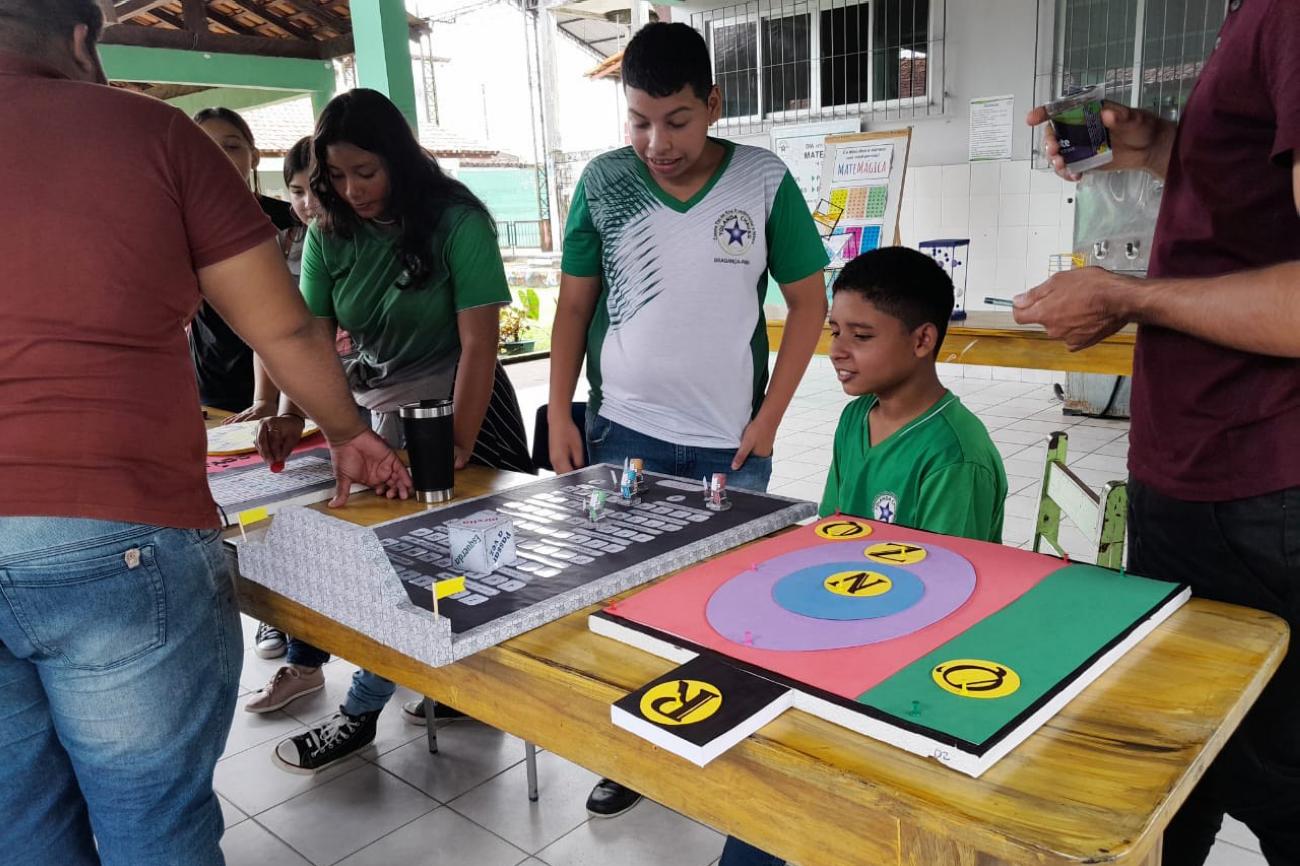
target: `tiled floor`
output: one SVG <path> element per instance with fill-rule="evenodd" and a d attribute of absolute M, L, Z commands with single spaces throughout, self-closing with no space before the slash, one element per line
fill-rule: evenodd
<path fill-rule="evenodd" d="M 715 831 L 647 801 L 614 820 L 589 820 L 583 804 L 596 775 L 549 753 L 539 753 L 540 801 L 527 801 L 522 741 L 473 722 L 455 722 L 440 730 L 438 756 L 427 753 L 423 729 L 406 725 L 395 703 L 414 696 L 403 689 L 381 718 L 376 742 L 354 758 L 316 777 L 293 776 L 275 767 L 270 757 L 277 741 L 328 715 L 341 702 L 354 667 L 340 659 L 326 665 L 327 689 L 260 718 L 238 710 L 226 752 L 216 771 L 216 786 L 226 812 L 228 831 L 223 844 L 230 866 L 389 866 L 428 864 L 478 866 L 710 866 L 719 855 L 723 839 Z M 1030 540 L 1049 432 L 1065 428 L 1070 437 L 1070 464 L 1094 486 L 1124 475 L 1128 423 L 1063 417 L 1052 391 L 1051 374 L 955 366 L 941 371 L 948 386 L 983 419 L 1003 455 L 1010 483 L 1004 534 L 1006 543 L 1026 546 Z M 832 435 L 845 398 L 825 358 L 816 358 L 801 386 L 778 436 L 771 490 L 791 496 L 819 499 L 830 459 Z M 1245 827 L 1229 821 L 1209 861 L 1210 866 L 1265 866 L 1257 842 Z M 546 362 L 509 367 L 527 422 L 546 400 Z M 258 659 L 249 649 L 241 683 L 250 692 L 266 681 L 279 664 Z M 1064 534 L 1072 557 L 1090 558 L 1080 533 Z"/>

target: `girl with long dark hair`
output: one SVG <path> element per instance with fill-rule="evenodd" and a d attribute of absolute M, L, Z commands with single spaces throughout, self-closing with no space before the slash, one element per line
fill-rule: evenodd
<path fill-rule="evenodd" d="M 253 352 L 210 305 L 203 303 L 193 321 L 189 333 L 191 356 L 195 366 L 201 402 L 206 406 L 237 413 L 231 420 L 250 420 L 274 415 L 279 392 L 266 376 L 262 382 L 270 389 L 256 389 Z M 278 230 L 283 232 L 293 227 L 293 218 L 289 204 L 260 194 L 256 171 L 260 158 L 252 130 L 242 116 L 227 107 L 201 109 L 192 120 L 219 146 L 249 185 L 263 210 Z M 283 640 L 279 639 L 277 654 L 283 653 Z"/>
<path fill-rule="evenodd" d="M 534 472 L 516 396 L 497 359 L 499 309 L 511 300 L 493 222 L 485 206 L 460 182 L 448 176 L 419 144 L 400 111 L 378 91 L 357 89 L 334 98 L 320 116 L 313 140 L 312 188 L 320 202 L 321 218 L 309 228 L 303 252 L 300 288 L 326 339 L 339 325 L 351 335 L 354 353 L 343 361 L 356 402 L 371 413 L 373 428 L 398 448 L 402 445 L 398 407 L 413 401 L 450 396 L 454 403 L 455 462 L 458 469 L 473 461 L 498 469 Z M 345 703 L 333 718 L 277 746 L 276 761 L 291 770 L 313 772 L 348 756 L 374 739 L 376 719 L 396 688 L 392 682 L 362 669 L 355 675 Z M 283 402 L 281 416 L 265 421 L 261 436 L 267 460 L 284 459 L 297 441 L 304 421 L 293 405 Z"/>

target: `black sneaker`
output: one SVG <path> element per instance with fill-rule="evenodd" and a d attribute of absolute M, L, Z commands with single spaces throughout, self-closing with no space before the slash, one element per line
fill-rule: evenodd
<path fill-rule="evenodd" d="M 427 726 L 424 700 L 420 699 L 414 699 L 403 703 L 402 708 L 403 717 L 406 722 L 413 725 Z M 440 721 L 468 718 L 464 713 L 441 703 L 435 704 L 434 719 Z"/>
<path fill-rule="evenodd" d="M 609 779 L 603 779 L 593 788 L 586 805 L 587 810 L 592 817 L 611 818 L 620 815 L 634 807 L 641 800 L 642 795 Z"/>
<path fill-rule="evenodd" d="M 380 710 L 351 717 L 340 708 L 339 712 L 327 720 L 303 733 L 280 742 L 272 755 L 276 765 L 290 772 L 302 774 L 312 774 L 356 752 L 374 740 Z"/>
<path fill-rule="evenodd" d="M 259 623 L 254 640 L 256 654 L 263 659 L 274 659 L 284 656 L 287 651 L 287 642 L 285 634 L 280 630 L 266 623 Z"/>

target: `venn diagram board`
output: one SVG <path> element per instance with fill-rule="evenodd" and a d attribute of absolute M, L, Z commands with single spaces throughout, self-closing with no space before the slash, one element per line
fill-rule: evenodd
<path fill-rule="evenodd" d="M 977 777 L 1047 721 L 1188 599 L 1188 588 L 1007 547 L 916 531 L 858 518 L 834 516 L 698 565 L 591 616 L 591 630 L 684 664 L 614 704 L 614 722 L 701 766 L 792 706 Z"/>

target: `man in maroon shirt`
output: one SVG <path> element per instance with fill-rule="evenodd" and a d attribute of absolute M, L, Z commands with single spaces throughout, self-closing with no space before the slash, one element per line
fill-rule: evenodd
<path fill-rule="evenodd" d="M 1130 567 L 1137 573 L 1190 583 L 1197 595 L 1269 610 L 1300 627 L 1300 0 L 1232 0 L 1213 53 L 1201 74 L 1178 125 L 1117 105 L 1102 113 L 1116 151 L 1110 169 L 1140 169 L 1166 179 L 1148 279 L 1135 279 L 1092 268 L 1062 273 L 1015 300 L 1017 321 L 1042 324 L 1075 351 L 1094 344 L 1130 322 L 1138 323 L 1130 455 Z M 1275 678 L 1166 831 L 1164 863 L 1203 864 L 1226 812 L 1255 831 L 1270 864 L 1300 864 L 1300 651 L 1293 646 Z M 1049 131 L 1045 148 L 1061 176 L 1078 180 L 1067 170 Z M 1028 115 L 1031 126 L 1047 120 L 1041 107 Z"/>
<path fill-rule="evenodd" d="M 202 299 L 213 306 L 258 353 L 283 389 L 317 421 L 330 442 L 342 505 L 353 480 L 405 497 L 411 481 L 391 450 L 359 420 L 331 344 L 321 339 L 284 263 L 273 229 L 221 150 L 181 113 L 162 102 L 106 87 L 95 47 L 103 22 L 96 0 L 0 0 L 0 493 L 0 860 L 28 866 L 98 864 L 217 866 L 223 820 L 211 779 L 232 720 L 243 648 L 231 577 L 219 544 L 220 525 L 204 472 L 205 437 L 184 330 Z"/>

